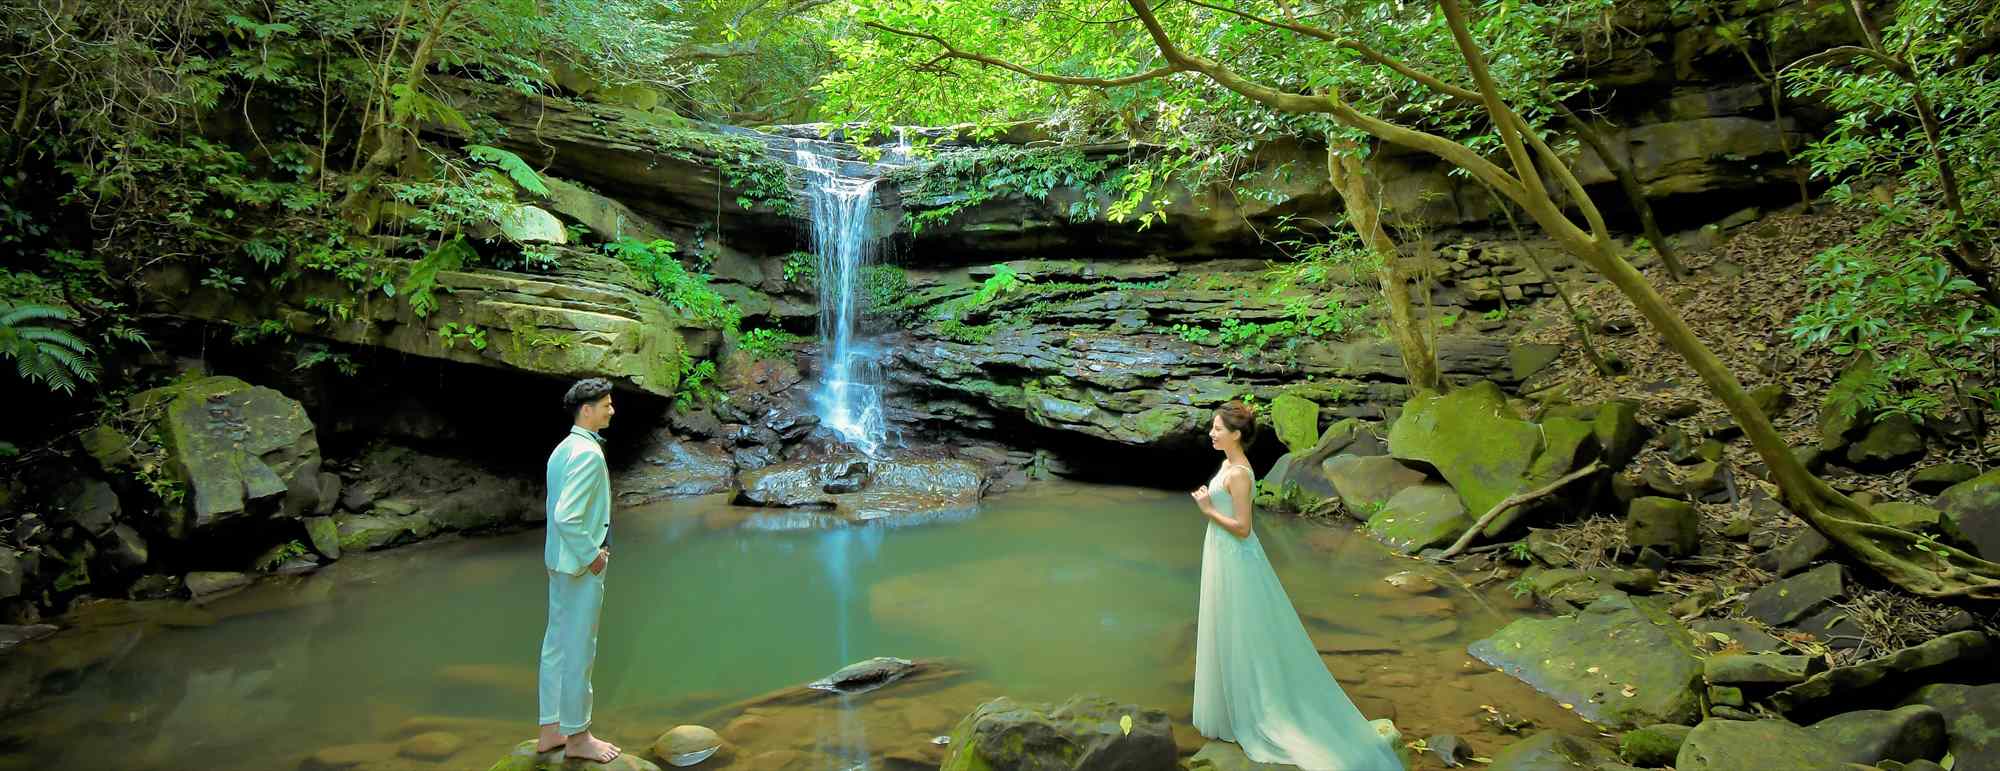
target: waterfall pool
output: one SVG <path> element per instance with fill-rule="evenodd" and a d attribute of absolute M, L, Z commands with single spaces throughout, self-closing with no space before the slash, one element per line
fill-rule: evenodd
<path fill-rule="evenodd" d="M 1168 711 L 1186 742 L 1198 742 L 1188 721 L 1203 520 L 1183 493 L 1053 482 L 991 499 L 969 514 L 903 526 L 838 524 L 808 513 L 731 507 L 724 497 L 688 499 L 619 511 L 594 679 L 596 729 L 634 753 L 677 724 L 700 722 L 733 741 L 737 768 L 934 768 L 946 749 L 931 742 L 980 703 L 1002 695 L 1039 702 L 1095 693 Z M 0 695 L 35 693 L 0 729 L 0 769 L 295 769 L 328 748 L 366 759 L 357 769 L 485 769 L 534 732 L 535 667 L 547 598 L 540 530 L 503 536 L 445 540 L 344 559 L 312 575 L 271 579 L 211 602 L 100 603 L 76 611 L 61 634 L 0 655 Z M 1393 717 L 1408 739 L 1452 732 L 1487 756 L 1508 741 L 1490 720 L 1494 709 L 1544 728 L 1591 729 L 1529 687 L 1470 658 L 1463 648 L 1518 615 L 1496 600 L 1504 587 L 1481 593 L 1346 529 L 1265 514 L 1256 525 L 1293 600 L 1343 687 L 1369 717 Z M 932 673 L 851 698 L 758 699 L 876 655 L 936 661 Z M 1438 577 L 1435 591 L 1412 593 L 1383 579 L 1406 570 Z M 434 758 L 396 757 L 401 742 L 428 733 Z"/>

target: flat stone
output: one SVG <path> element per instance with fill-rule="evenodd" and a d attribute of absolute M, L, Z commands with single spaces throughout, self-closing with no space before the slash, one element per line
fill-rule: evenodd
<path fill-rule="evenodd" d="M 1901 414 L 1892 414 L 1882 418 L 1871 425 L 1864 437 L 1848 446 L 1846 456 L 1849 463 L 1860 469 L 1879 472 L 1904 468 L 1924 455 L 1926 444 L 1923 437 L 1909 417 Z"/>
<path fill-rule="evenodd" d="M 1915 687 L 1929 683 L 1952 680 L 1968 675 L 1988 675 L 1984 667 L 1991 655 L 1991 641 L 1983 631 L 1969 630 L 1947 634 L 1876 659 L 1845 667 L 1837 667 L 1773 694 L 1767 702 L 1782 714 L 1793 717 L 1831 715 L 1847 705 L 1893 704 Z"/>
<path fill-rule="evenodd" d="M 1809 527 L 1800 531 L 1796 537 L 1785 545 L 1758 555 L 1756 563 L 1759 568 L 1776 573 L 1781 577 L 1790 576 L 1829 556 L 1834 545 L 1815 529 Z"/>
<path fill-rule="evenodd" d="M 1796 655 L 1757 654 L 1711 656 L 1705 660 L 1704 677 L 1711 685 L 1790 685 L 1805 681 L 1808 677 L 1825 669 L 1824 658 Z"/>
<path fill-rule="evenodd" d="M 1557 731 L 1544 731 L 1505 747 L 1493 756 L 1489 771 L 1572 771 L 1576 769 L 1604 770 L 1619 767 L 1617 754 L 1593 740 Z"/>
<path fill-rule="evenodd" d="M 1388 456 L 1363 456 L 1340 454 L 1326 459 L 1322 464 L 1323 475 L 1331 484 L 1348 510 L 1372 513 L 1385 505 L 1396 494 L 1426 481 L 1426 475 Z"/>
<path fill-rule="evenodd" d="M 984 769 L 1067 769 L 1174 768 L 1178 755 L 1167 714 L 1157 710 L 1148 710 L 1098 697 L 1075 697 L 1061 704 L 1024 704 L 1004 697 L 987 702 L 965 717 L 952 732 L 949 753 L 940 771 L 978 771 Z M 1120 726 L 1123 718 L 1129 718 L 1132 726 L 1128 732 Z"/>
<path fill-rule="evenodd" d="M 195 572 L 187 574 L 185 579 L 188 590 L 193 597 L 198 600 L 208 596 L 239 588 L 247 585 L 252 581 L 252 577 L 244 573 L 230 572 Z"/>
<path fill-rule="evenodd" d="M 1701 646 L 1718 651 L 1728 648 L 1735 647 L 1749 653 L 1775 653 L 1783 648 L 1780 641 L 1748 622 L 1731 619 L 1699 619 L 1689 625 L 1699 635 Z"/>
<path fill-rule="evenodd" d="M 1839 715 L 1805 728 L 1782 720 L 1705 720 L 1687 735 L 1673 767 L 1678 771 L 1744 771 L 1750 769 L 1811 769 L 1836 768 L 1845 763 L 1870 765 L 1888 760 L 1910 760 L 1942 754 L 1944 743 L 1944 721 L 1938 710 L 1919 705 L 1891 711 L 1870 710 Z"/>
<path fill-rule="evenodd" d="M 609 763 L 603 764 L 565 761 L 562 748 L 538 754 L 534 750 L 535 740 L 531 739 L 523 742 L 487 770 L 490 771 L 576 771 L 587 768 L 591 771 L 660 771 L 659 766 L 643 758 L 629 749 Z"/>
<path fill-rule="evenodd" d="M 1910 532 L 1936 532 L 1940 529 L 1942 513 L 1934 508 L 1919 504 L 1903 502 L 1884 502 L 1875 504 L 1869 508 L 1869 514 L 1876 522 Z"/>
<path fill-rule="evenodd" d="M 2000 769 L 2000 684 L 1975 686 L 1955 684 L 1933 684 L 1918 689 L 1906 700 L 1906 704 L 1923 704 L 1936 709 L 1942 714 L 1948 739 L 1948 752 L 1955 759 L 1955 769 Z"/>
<path fill-rule="evenodd" d="M 1836 599 L 1845 596 L 1847 583 L 1845 568 L 1838 564 L 1827 564 L 1793 577 L 1782 579 L 1760 588 L 1751 594 L 1746 601 L 1745 608 L 1749 615 L 1767 624 L 1777 626 L 1788 625 L 1803 618 Z"/>
<path fill-rule="evenodd" d="M 1473 656 L 1525 682 L 1562 703 L 1572 705 L 1579 716 L 1612 728 L 1627 728 L 1658 723 L 1691 723 L 1699 714 L 1698 682 L 1703 668 L 1688 631 L 1657 600 L 1610 593 L 1573 616 L 1547 619 L 1518 619 L 1488 638 L 1475 642 L 1468 649 Z"/>
<path fill-rule="evenodd" d="M 45 638 L 56 633 L 59 628 L 52 625 L 38 624 L 31 625 L 0 625 L 0 654 L 10 650 L 24 643 Z"/>
<path fill-rule="evenodd" d="M 440 731 L 434 731 L 417 734 L 406 739 L 398 746 L 398 753 L 403 757 L 434 762 L 443 761 L 458 753 L 466 744 L 465 740 L 456 734 Z"/>
<path fill-rule="evenodd" d="M 1431 547 L 1448 545 L 1474 523 L 1467 514 L 1461 495 L 1448 485 L 1426 483 L 1404 489 L 1388 501 L 1381 511 L 1370 518 L 1366 526 L 1370 534 L 1402 553 L 1412 554 Z"/>
<path fill-rule="evenodd" d="M 1980 473 L 1977 466 L 1965 463 L 1946 463 L 1920 469 L 1912 475 L 1908 486 L 1914 491 L 1928 495 L 1936 495 L 1955 485 L 1977 477 Z"/>

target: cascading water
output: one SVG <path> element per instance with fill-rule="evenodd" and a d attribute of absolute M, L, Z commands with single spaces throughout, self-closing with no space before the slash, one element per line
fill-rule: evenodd
<path fill-rule="evenodd" d="M 886 430 L 876 365 L 867 344 L 857 338 L 863 277 L 872 240 L 868 237 L 868 216 L 873 203 L 876 179 L 841 176 L 837 159 L 798 149 L 795 156 L 807 172 L 813 249 L 818 259 L 819 333 L 822 346 L 821 382 L 815 397 L 818 418 L 844 440 L 869 457 L 879 457 L 886 443 Z"/>

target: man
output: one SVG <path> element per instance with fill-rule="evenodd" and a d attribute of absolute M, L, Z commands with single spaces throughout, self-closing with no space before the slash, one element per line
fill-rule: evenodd
<path fill-rule="evenodd" d="M 548 620 L 539 665 L 539 753 L 565 747 L 564 756 L 605 763 L 617 758 L 623 750 L 590 734 L 592 689 L 590 679 L 603 594 L 603 574 L 609 558 L 608 540 L 611 496 L 601 434 L 614 415 L 610 383 L 598 377 L 579 381 L 568 390 L 563 401 L 573 420 L 569 433 L 548 458 L 545 558 L 550 584 Z"/>

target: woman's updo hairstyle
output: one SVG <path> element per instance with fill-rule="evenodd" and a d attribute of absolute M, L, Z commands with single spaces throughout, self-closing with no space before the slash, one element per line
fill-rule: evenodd
<path fill-rule="evenodd" d="M 1241 401 L 1230 401 L 1218 407 L 1214 412 L 1222 421 L 1224 426 L 1240 433 L 1240 444 L 1246 449 L 1253 445 L 1258 435 L 1258 426 L 1254 409 Z"/>

